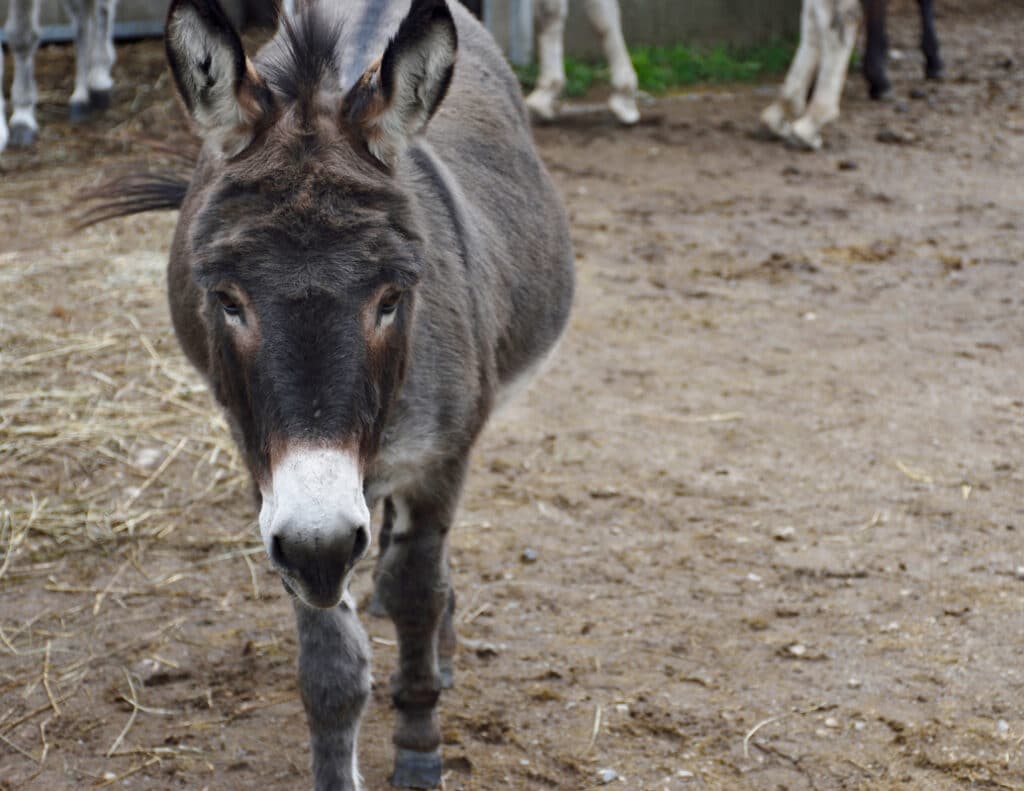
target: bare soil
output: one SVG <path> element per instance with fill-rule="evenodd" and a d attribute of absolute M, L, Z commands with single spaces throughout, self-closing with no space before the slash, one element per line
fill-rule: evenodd
<path fill-rule="evenodd" d="M 757 136 L 755 119 L 775 86 L 692 93 L 650 103 L 641 126 L 625 131 L 596 113 L 537 130 L 538 142 L 571 211 L 580 280 L 574 320 L 553 366 L 482 439 L 453 538 L 461 639 L 456 688 L 443 697 L 447 789 L 590 788 L 615 775 L 608 787 L 638 789 L 1024 789 L 1022 643 L 1024 580 L 1024 8 L 1001 2 L 985 12 L 942 17 L 948 80 L 923 84 L 911 17 L 894 20 L 894 100 L 872 104 L 855 76 L 823 153 L 803 154 Z M 41 51 L 44 137 L 31 152 L 7 151 L 0 165 L 0 788 L 308 789 L 308 735 L 293 680 L 295 649 L 289 602 L 261 557 L 247 481 L 208 393 L 177 350 L 166 312 L 162 271 L 174 215 L 135 217 L 72 235 L 68 221 L 77 191 L 139 156 L 133 141 L 181 130 L 156 41 L 121 48 L 113 109 L 94 124 L 72 128 L 62 119 L 72 54 L 66 47 Z M 361 764 L 369 789 L 385 788 L 391 757 L 387 680 L 396 655 L 389 624 L 366 618 L 374 642 L 376 686 L 361 738 Z M 369 592 L 368 562 L 354 585 L 362 598 Z"/>

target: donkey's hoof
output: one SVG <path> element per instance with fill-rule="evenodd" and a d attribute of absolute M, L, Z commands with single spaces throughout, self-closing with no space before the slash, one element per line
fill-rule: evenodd
<path fill-rule="evenodd" d="M 89 89 L 89 107 L 92 112 L 102 112 L 108 109 L 111 103 L 111 90 Z"/>
<path fill-rule="evenodd" d="M 429 752 L 422 752 L 399 748 L 396 753 L 395 762 L 395 769 L 390 781 L 393 786 L 401 788 L 432 789 L 440 786 L 442 774 L 442 760 L 440 750 Z"/>
<path fill-rule="evenodd" d="M 558 112 L 558 98 L 556 93 L 542 89 L 537 89 L 526 97 L 525 103 L 533 118 L 538 121 L 545 122 L 551 122 L 556 119 Z"/>
<path fill-rule="evenodd" d="M 927 63 L 925 69 L 925 76 L 927 80 L 940 81 L 944 78 L 944 64 L 940 61 L 936 63 Z"/>
<path fill-rule="evenodd" d="M 378 592 L 375 589 L 367 607 L 367 613 L 371 616 L 377 618 L 388 618 L 388 613 L 384 604 Z"/>
<path fill-rule="evenodd" d="M 889 97 L 891 93 L 891 84 L 887 79 L 883 81 L 869 82 L 869 95 L 872 100 L 880 101 Z"/>
<path fill-rule="evenodd" d="M 454 687 L 455 681 L 455 672 L 452 658 L 439 658 L 439 672 L 441 688 L 446 690 Z"/>
<path fill-rule="evenodd" d="M 79 123 L 85 121 L 90 117 L 92 110 L 91 105 L 89 101 L 76 101 L 69 104 L 69 120 L 73 123 Z"/>
<path fill-rule="evenodd" d="M 25 124 L 12 123 L 9 130 L 9 138 L 8 142 L 11 147 L 27 147 L 32 145 L 36 139 L 38 130 Z"/>
<path fill-rule="evenodd" d="M 640 113 L 635 99 L 632 95 L 613 94 L 608 101 L 608 105 L 610 109 L 620 123 L 626 126 L 631 126 L 636 124 L 640 119 Z"/>

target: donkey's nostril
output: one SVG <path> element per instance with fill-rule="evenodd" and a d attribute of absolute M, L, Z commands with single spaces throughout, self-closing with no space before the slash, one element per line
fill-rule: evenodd
<path fill-rule="evenodd" d="M 353 564 L 363 557 L 369 546 L 369 532 L 367 528 L 361 526 L 356 529 L 356 533 L 350 563 Z"/>
<path fill-rule="evenodd" d="M 280 535 L 272 535 L 271 548 L 270 552 L 271 560 L 277 565 L 283 567 L 287 567 L 287 561 L 282 540 Z"/>

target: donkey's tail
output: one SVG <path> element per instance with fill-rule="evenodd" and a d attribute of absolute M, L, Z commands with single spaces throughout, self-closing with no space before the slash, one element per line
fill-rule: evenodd
<path fill-rule="evenodd" d="M 79 193 L 76 199 L 80 209 L 74 213 L 74 226 L 79 230 L 113 219 L 141 213 L 179 209 L 184 201 L 199 150 L 197 145 L 179 146 L 172 148 L 156 143 L 149 146 L 152 153 L 158 156 L 160 163 L 156 165 L 138 165 Z"/>

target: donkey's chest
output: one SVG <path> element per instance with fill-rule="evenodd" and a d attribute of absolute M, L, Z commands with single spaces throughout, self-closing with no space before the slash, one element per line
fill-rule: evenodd
<path fill-rule="evenodd" d="M 369 471 L 366 481 L 367 500 L 372 503 L 384 497 L 417 489 L 424 483 L 430 471 L 445 455 L 444 444 L 436 433 L 424 430 L 408 430 L 400 432 L 386 432 L 380 450 Z"/>

